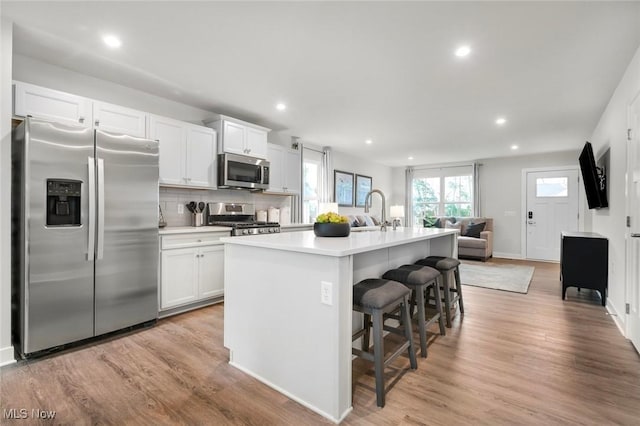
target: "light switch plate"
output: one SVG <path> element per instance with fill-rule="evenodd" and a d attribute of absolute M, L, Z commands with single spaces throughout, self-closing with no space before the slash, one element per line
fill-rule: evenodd
<path fill-rule="evenodd" d="M 332 289 L 333 285 L 331 282 L 321 281 L 321 303 L 328 305 L 333 305 L 332 298 Z"/>
<path fill-rule="evenodd" d="M 184 214 L 184 205 L 180 203 L 178 203 L 177 206 L 177 213 L 180 215 Z"/>

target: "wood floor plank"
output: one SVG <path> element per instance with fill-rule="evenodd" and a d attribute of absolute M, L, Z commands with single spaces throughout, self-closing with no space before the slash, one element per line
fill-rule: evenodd
<path fill-rule="evenodd" d="M 418 358 L 419 368 L 412 372 L 407 356 L 400 356 L 385 373 L 388 389 L 385 408 L 376 407 L 375 382 L 371 364 L 359 359 L 353 362 L 353 411 L 343 423 L 347 425 L 568 425 L 640 425 L 640 358 L 629 342 L 622 337 L 594 292 L 569 289 L 566 301 L 561 300 L 558 264 L 515 261 L 491 260 L 495 263 L 516 263 L 536 266 L 528 295 L 464 286 L 465 314 L 455 316 L 452 328 L 442 337 L 434 324 L 430 329 L 428 359 Z M 223 304 L 160 320 L 154 327 L 37 360 L 26 361 L 0 369 L 0 410 L 16 408 L 56 410 L 55 421 L 0 419 L 0 424 L 25 424 L 202 425 L 206 424 L 253 425 L 292 425 L 331 424 L 327 420 L 229 365 L 228 352 L 223 346 Z"/>

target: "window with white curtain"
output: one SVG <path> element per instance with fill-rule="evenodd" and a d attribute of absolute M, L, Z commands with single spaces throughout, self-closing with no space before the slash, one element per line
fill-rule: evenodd
<path fill-rule="evenodd" d="M 469 166 L 459 166 L 432 168 L 414 169 L 411 187 L 411 207 L 414 226 L 422 226 L 425 217 L 436 216 L 471 217 L 474 211 L 474 199 L 473 192 L 474 188 L 473 167 Z"/>
<path fill-rule="evenodd" d="M 303 148 L 303 174 L 302 179 L 303 183 L 302 206 L 302 223 L 313 223 L 318 214 L 322 188 L 322 160 L 323 154 L 315 150 Z"/>

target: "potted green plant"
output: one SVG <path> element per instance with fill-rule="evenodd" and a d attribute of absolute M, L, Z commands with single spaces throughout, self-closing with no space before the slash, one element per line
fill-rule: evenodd
<path fill-rule="evenodd" d="M 314 224 L 314 232 L 317 237 L 345 237 L 350 235 L 350 225 L 347 217 L 334 212 L 329 212 L 318 215 Z"/>

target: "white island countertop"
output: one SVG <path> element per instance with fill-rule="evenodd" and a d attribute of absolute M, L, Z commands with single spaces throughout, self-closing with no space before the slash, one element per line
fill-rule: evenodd
<path fill-rule="evenodd" d="M 228 235 L 231 231 L 230 227 L 218 226 L 201 226 L 197 227 L 189 226 L 177 226 L 173 227 L 165 227 L 159 229 L 159 235 L 184 234 L 197 233 L 220 232 L 226 232 Z"/>
<path fill-rule="evenodd" d="M 262 235 L 220 238 L 225 244 L 231 244 L 322 255 L 339 257 L 381 249 L 458 233 L 458 230 L 433 228 L 416 228 L 400 227 L 393 231 L 390 226 L 387 231 L 369 230 L 362 232 L 353 232 L 347 237 L 316 237 L 313 231 L 307 231 Z"/>

